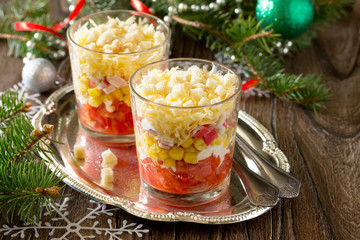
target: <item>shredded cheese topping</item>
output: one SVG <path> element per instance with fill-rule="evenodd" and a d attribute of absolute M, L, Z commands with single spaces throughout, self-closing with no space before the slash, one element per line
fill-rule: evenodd
<path fill-rule="evenodd" d="M 108 17 L 108 21 L 104 24 L 97 25 L 94 21 L 89 20 L 90 24 L 85 24 L 78 29 L 74 34 L 74 41 L 84 48 L 71 46 L 72 69 L 75 75 L 87 77 L 94 85 L 90 85 L 81 86 L 81 83 L 75 81 L 75 89 L 81 89 L 81 96 L 84 102 L 88 102 L 91 96 L 88 95 L 87 89 L 95 87 L 101 90 L 106 94 L 108 94 L 124 87 L 128 88 L 128 82 L 131 75 L 139 68 L 151 62 L 163 59 L 167 56 L 167 46 L 165 44 L 157 48 L 154 47 L 161 45 L 165 40 L 165 36 L 162 31 L 155 29 L 154 25 L 145 22 L 147 20 L 141 20 L 136 21 L 135 17 L 131 17 L 123 22 L 117 18 L 112 18 Z M 106 78 L 112 86 L 109 88 L 101 85 Z M 99 105 L 102 101 L 96 101 L 96 103 L 88 104 L 95 106 Z M 130 101 L 125 101 L 130 106 Z"/>
<path fill-rule="evenodd" d="M 165 105 L 163 106 L 139 100 L 136 101 L 138 115 L 143 119 L 147 119 L 148 123 L 164 138 L 175 139 L 176 144 L 181 144 L 191 135 L 191 131 L 200 125 L 215 124 L 222 118 L 227 118 L 235 108 L 235 99 L 230 100 L 222 104 L 212 105 L 226 99 L 233 95 L 237 88 L 237 79 L 235 75 L 231 73 L 222 75 L 214 70 L 208 71 L 192 65 L 187 71 L 180 70 L 176 68 L 164 71 L 157 69 L 152 70 L 142 77 L 141 82 L 135 86 L 135 90 L 138 94 L 151 101 Z M 166 106 L 175 106 L 183 108 L 172 108 Z M 192 108 L 190 107 L 208 106 L 200 108 Z"/>

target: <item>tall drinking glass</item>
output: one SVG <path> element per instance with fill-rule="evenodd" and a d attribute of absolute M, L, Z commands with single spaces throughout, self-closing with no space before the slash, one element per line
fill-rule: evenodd
<path fill-rule="evenodd" d="M 74 88 L 78 109 L 78 116 L 81 128 L 86 135 L 107 143 L 122 144 L 134 143 L 134 131 L 131 110 L 130 94 L 128 84 L 131 75 L 139 68 L 149 63 L 168 58 L 168 51 L 171 32 L 168 26 L 157 17 L 134 11 L 117 10 L 94 13 L 77 21 L 67 30 Z"/>
<path fill-rule="evenodd" d="M 135 130 L 137 153 L 142 186 L 143 190 L 154 198 L 171 205 L 190 206 L 201 204 L 212 201 L 226 191 L 229 185 L 239 104 L 238 104 L 242 83 L 239 77 L 230 69 L 220 64 L 210 61 L 198 59 L 170 59 L 149 64 L 136 71 L 130 80 L 130 85 L 132 108 Z"/>

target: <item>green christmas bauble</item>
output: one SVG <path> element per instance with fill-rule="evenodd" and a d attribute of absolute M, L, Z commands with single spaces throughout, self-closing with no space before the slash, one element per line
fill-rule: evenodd
<path fill-rule="evenodd" d="M 271 25 L 275 33 L 280 33 L 283 39 L 292 39 L 304 33 L 308 29 L 312 22 L 314 13 L 314 9 L 313 4 L 311 0 L 258 0 L 256 8 L 256 12 L 257 20 L 259 21 L 262 19 L 261 27 L 266 27 Z"/>

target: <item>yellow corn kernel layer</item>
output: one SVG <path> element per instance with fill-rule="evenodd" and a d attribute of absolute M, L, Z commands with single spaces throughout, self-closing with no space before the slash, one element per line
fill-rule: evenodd
<path fill-rule="evenodd" d="M 100 106 L 103 103 L 107 102 L 111 102 L 115 98 L 120 101 L 122 101 L 129 106 L 131 105 L 130 91 L 128 87 L 126 86 L 119 89 L 115 89 L 112 93 L 107 94 L 101 90 L 100 90 L 96 87 L 89 87 L 89 81 L 90 81 L 87 77 L 83 76 L 79 76 L 79 79 L 77 85 L 77 89 L 83 98 L 87 99 L 89 105 L 96 107 Z"/>
<path fill-rule="evenodd" d="M 178 166 L 182 166 L 184 162 L 188 164 L 194 164 L 198 163 L 198 158 L 197 160 L 198 153 L 206 149 L 207 146 L 203 138 L 190 138 L 184 142 L 181 146 L 175 146 L 170 149 L 165 149 L 159 146 L 156 139 L 153 137 L 149 136 L 148 132 L 142 133 L 142 139 L 145 144 L 148 154 L 152 159 L 155 165 L 160 166 L 159 161 L 163 161 L 163 165 L 167 167 L 174 167 L 177 161 Z M 222 135 L 215 139 L 210 145 L 222 145 L 225 149 L 229 146 L 231 140 L 225 136 L 227 135 Z"/>
<path fill-rule="evenodd" d="M 178 146 L 176 146 L 172 148 L 169 152 L 170 157 L 176 160 L 182 160 L 184 156 L 184 152 L 185 152 L 183 148 Z"/>

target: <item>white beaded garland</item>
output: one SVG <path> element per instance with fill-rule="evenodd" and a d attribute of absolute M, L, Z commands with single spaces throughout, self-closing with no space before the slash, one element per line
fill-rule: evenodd
<path fill-rule="evenodd" d="M 68 9 L 69 9 L 70 13 L 71 12 L 75 9 L 75 6 L 74 5 L 70 5 Z"/>
<path fill-rule="evenodd" d="M 199 11 L 200 7 L 197 5 L 193 5 L 195 4 L 191 5 L 191 7 L 190 7 L 192 11 L 196 12 Z"/>
<path fill-rule="evenodd" d="M 218 5 L 214 3 L 210 3 L 209 6 L 210 9 L 214 9 L 218 8 Z"/>
<path fill-rule="evenodd" d="M 169 5 L 168 10 L 169 14 L 173 14 L 177 11 L 176 10 L 174 7 L 170 6 Z"/>
<path fill-rule="evenodd" d="M 208 11 L 209 10 L 209 6 L 207 5 L 201 5 L 201 7 L 200 7 L 202 11 Z"/>
<path fill-rule="evenodd" d="M 186 4 L 182 3 L 181 2 L 178 6 L 178 9 L 180 13 L 187 11 L 188 7 Z"/>
<path fill-rule="evenodd" d="M 31 60 L 26 57 L 23 58 L 23 63 L 25 64 L 29 62 Z"/>
<path fill-rule="evenodd" d="M 27 48 L 34 48 L 35 47 L 35 43 L 31 41 L 27 41 L 26 44 Z"/>
<path fill-rule="evenodd" d="M 164 19 L 163 17 L 164 22 L 166 22 L 168 24 L 172 23 L 171 22 L 171 17 L 169 16 L 164 16 Z"/>
<path fill-rule="evenodd" d="M 66 52 L 65 51 L 60 49 L 61 50 L 57 50 L 59 51 L 57 52 L 60 58 L 64 57 L 66 54 Z"/>
<path fill-rule="evenodd" d="M 31 52 L 27 52 L 26 54 L 26 58 L 30 59 L 34 58 L 34 56 Z"/>
<path fill-rule="evenodd" d="M 234 10 L 235 15 L 236 14 L 239 14 L 243 11 L 241 9 L 237 8 Z"/>
<path fill-rule="evenodd" d="M 34 39 L 39 40 L 40 40 L 42 36 L 41 35 L 41 34 L 37 32 L 37 33 L 34 34 Z"/>

